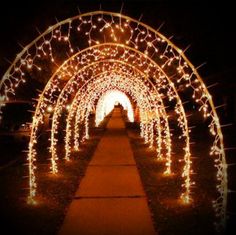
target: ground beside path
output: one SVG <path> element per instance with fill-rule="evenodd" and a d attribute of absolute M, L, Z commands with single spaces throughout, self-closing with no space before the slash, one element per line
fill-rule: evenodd
<path fill-rule="evenodd" d="M 59 232 L 60 235 L 71 235 L 75 234 L 86 235 L 92 235 L 96 234 L 103 235 L 151 235 L 156 234 L 152 222 L 146 198 L 134 159 L 128 137 L 126 134 L 124 122 L 121 117 L 121 113 L 119 109 L 115 109 L 107 126 L 107 130 L 99 143 L 90 163 L 87 168 L 85 176 L 82 181 L 69 208 L 61 229 Z"/>

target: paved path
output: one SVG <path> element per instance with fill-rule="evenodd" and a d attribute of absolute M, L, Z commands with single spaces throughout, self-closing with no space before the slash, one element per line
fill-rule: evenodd
<path fill-rule="evenodd" d="M 145 195 L 133 156 L 130 144 L 125 130 L 124 121 L 122 120 L 120 110 L 116 108 L 113 112 L 111 119 L 108 123 L 106 132 L 99 143 L 92 159 L 87 169 L 85 177 L 83 179 L 69 208 L 62 227 L 59 233 L 61 235 L 154 235 L 155 233 Z"/>

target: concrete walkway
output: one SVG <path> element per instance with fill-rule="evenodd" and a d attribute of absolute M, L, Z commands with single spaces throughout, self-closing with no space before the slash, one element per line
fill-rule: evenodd
<path fill-rule="evenodd" d="M 154 235 L 155 233 L 145 195 L 133 156 L 131 148 L 125 129 L 124 123 L 121 117 L 120 110 L 116 108 L 113 112 L 111 119 L 108 123 L 106 132 L 99 143 L 92 159 L 87 169 L 86 174 L 82 181 L 70 206 L 62 227 L 59 233 L 61 235 Z"/>

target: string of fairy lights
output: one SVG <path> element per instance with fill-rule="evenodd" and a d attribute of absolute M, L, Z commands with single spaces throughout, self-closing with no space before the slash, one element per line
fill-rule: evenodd
<path fill-rule="evenodd" d="M 71 121 L 72 121 L 71 117 L 76 117 L 75 124 L 76 129 L 79 125 L 79 118 L 76 118 L 81 116 L 81 112 L 86 109 L 82 106 L 78 104 L 81 99 L 84 101 L 86 97 L 89 97 L 94 94 L 94 95 L 98 96 L 100 92 L 99 91 L 108 87 L 111 86 L 121 89 L 124 91 L 130 92 L 130 95 L 134 98 L 132 99 L 136 100 L 140 107 L 141 104 L 150 107 L 147 102 L 144 103 L 145 99 L 143 99 L 144 101 L 140 100 L 139 98 L 135 98 L 139 93 L 139 96 L 146 90 L 144 84 L 141 88 L 143 87 L 142 91 L 138 85 L 133 83 L 138 81 L 134 78 L 133 76 L 131 81 L 129 78 L 131 74 L 127 74 L 122 75 L 120 72 L 117 80 L 117 75 L 114 70 L 112 73 L 107 74 L 107 72 L 104 72 L 101 74 L 92 79 L 96 79 L 94 83 L 92 85 L 91 84 L 89 89 L 93 91 L 88 94 L 84 95 L 84 91 L 83 93 L 81 89 L 79 89 L 72 103 L 71 107 L 71 111 L 69 115 L 66 124 L 67 122 L 66 143 L 70 143 L 70 137 L 72 136 L 71 132 L 73 131 L 69 128 L 71 125 Z M 71 147 L 67 148 L 66 147 L 66 151 L 69 156 Z M 78 133 L 77 129 L 75 133 L 75 141 L 73 142 L 76 142 L 77 136 L 76 138 L 76 133 Z M 124 78 L 124 75 L 126 75 L 126 79 L 122 80 L 120 80 L 120 78 Z M 130 84 L 133 84 L 131 92 L 130 89 Z M 133 95 L 134 91 L 136 91 L 136 95 Z M 79 147 L 77 146 L 74 148 L 76 149 Z M 106 85 L 104 85 L 104 81 Z M 113 80 L 110 79 L 113 78 Z M 129 81 L 129 83 L 126 82 Z M 86 101 L 85 104 L 87 103 Z M 81 107 L 83 108 L 78 108 Z M 76 110 L 77 107 L 77 112 Z"/>
<path fill-rule="evenodd" d="M 170 130 L 167 128 L 169 128 L 167 124 L 168 122 L 166 118 L 166 113 L 165 115 L 162 115 L 165 117 L 164 120 L 165 122 L 164 123 L 165 125 L 163 126 L 167 126 L 166 129 Z M 170 152 L 170 145 L 168 148 L 169 150 L 168 151 Z M 111 70 L 107 68 L 106 68 L 106 70 Z M 170 134 L 169 136 L 166 137 L 170 138 Z M 60 105 L 62 105 L 61 103 Z M 127 68 L 127 65 L 126 66 Z M 94 69 L 93 70 L 94 72 Z M 69 83 L 68 82 L 68 84 L 69 84 Z M 72 84 L 72 83 L 71 82 L 71 84 Z M 66 87 L 65 86 L 65 88 L 66 88 Z M 62 92 L 61 93 L 62 95 Z M 76 125 L 76 124 L 75 123 L 75 125 Z M 169 132 L 168 131 L 168 133 L 169 133 Z"/>
<path fill-rule="evenodd" d="M 124 109 L 127 113 L 127 117 L 129 122 L 134 122 L 134 114 L 133 110 L 132 105 L 128 97 L 122 92 L 118 90 L 109 90 L 99 98 L 99 99 L 96 106 L 95 125 L 98 127 L 100 124 L 109 113 L 111 113 L 111 112 L 116 104 L 121 104 Z"/>
<path fill-rule="evenodd" d="M 213 202 L 213 206 L 220 225 L 224 225 L 226 220 L 227 194 L 228 190 L 227 181 L 227 166 L 222 133 L 220 123 L 211 97 L 206 86 L 199 75 L 196 69 L 186 57 L 184 51 L 175 46 L 170 40 L 149 26 L 122 14 L 102 11 L 96 11 L 69 18 L 51 26 L 23 49 L 16 57 L 14 61 L 4 75 L 0 83 L 0 113 L 2 114 L 7 101 L 18 96 L 17 90 L 27 82 L 31 82 L 31 77 L 46 84 L 43 90 L 39 95 L 32 121 L 32 127 L 28 151 L 29 175 L 29 185 L 30 191 L 28 199 L 29 203 L 35 203 L 37 194 L 36 167 L 37 153 L 36 149 L 39 126 L 44 124 L 44 118 L 48 111 L 53 112 L 50 143 L 51 161 L 51 172 L 55 174 L 58 172 L 57 163 L 59 159 L 57 155 L 57 147 L 58 141 L 57 137 L 61 114 L 66 106 L 68 108 L 67 123 L 65 135 L 65 159 L 69 160 L 71 151 L 79 149 L 80 141 L 89 138 L 89 115 L 101 96 L 113 89 L 117 89 L 127 95 L 136 103 L 140 113 L 140 134 L 151 148 L 155 146 L 158 160 L 165 160 L 166 168 L 164 174 L 171 175 L 172 152 L 171 132 L 168 122 L 168 113 L 167 104 L 174 102 L 175 104 L 173 109 L 177 116 L 177 123 L 181 131 L 180 138 L 184 142 L 183 170 L 182 174 L 183 188 L 181 198 L 184 203 L 189 203 L 193 200 L 192 189 L 195 183 L 191 178 L 191 174 L 193 174 L 188 121 L 184 108 L 183 93 L 191 94 L 190 99 L 197 104 L 198 109 L 209 122 L 209 130 L 214 139 L 211 148 L 210 155 L 214 158 L 217 182 L 216 186 L 217 196 Z M 85 130 L 84 135 L 79 134 L 83 126 Z M 100 85 L 95 81 L 101 81 Z M 105 72 L 110 70 L 110 74 Z M 80 94 L 75 92 L 79 90 Z"/>
<path fill-rule="evenodd" d="M 155 68 L 152 62 L 145 57 L 142 61 L 140 58 L 141 54 L 129 56 L 130 55 L 127 50 L 130 49 L 126 46 L 122 46 L 120 50 L 119 45 L 115 45 L 109 44 L 110 48 L 105 48 L 106 53 L 114 60 L 115 56 L 118 55 L 117 50 L 119 50 L 119 56 L 122 60 L 128 61 L 126 57 L 131 58 L 134 57 L 138 60 L 143 62 L 139 62 L 140 66 L 141 66 L 140 70 L 142 69 L 146 71 L 152 72 L 155 74 L 150 74 L 150 76 L 156 76 L 155 73 L 158 73 L 162 80 L 156 80 L 158 81 L 155 85 L 159 90 L 164 88 L 168 89 L 167 91 L 169 100 L 178 99 L 178 104 L 175 109 L 176 113 L 180 115 L 179 121 L 180 119 L 179 125 L 181 128 L 183 133 L 182 137 L 186 138 L 186 143 L 185 152 L 186 152 L 184 161 L 189 165 L 191 164 L 190 158 L 189 141 L 187 120 L 185 114 L 181 101 L 175 88 L 172 83 L 169 79 L 165 79 L 164 75 L 160 76 L 159 67 Z M 167 170 L 166 168 L 165 174 L 167 175 L 171 174 L 171 148 L 170 133 L 168 125 L 164 125 L 166 129 L 166 137 L 163 142 L 167 146 L 168 151 L 166 154 L 166 164 Z M 185 172 L 183 175 L 186 179 L 185 178 L 186 183 L 182 186 L 186 188 L 187 193 L 184 194 L 186 195 L 185 199 L 187 203 L 191 199 L 189 198 L 191 184 L 190 179 L 190 166 L 185 167 Z M 66 75 L 65 71 L 67 70 L 71 71 L 71 66 L 72 68 L 76 67 L 77 68 L 76 72 L 79 73 L 79 68 L 77 64 L 81 63 L 80 58 L 86 58 L 80 55 L 76 60 L 76 65 L 69 63 L 69 65 L 66 64 L 66 69 L 62 68 L 62 75 L 60 72 L 60 78 L 64 78 Z M 101 46 L 97 46 L 93 49 L 95 49 L 96 56 L 94 56 L 95 61 L 99 61 L 99 57 L 100 55 L 104 56 L 104 53 L 98 53 L 97 48 Z M 93 62 L 91 58 L 92 52 L 89 48 L 89 59 L 90 67 Z M 86 59 L 83 59 L 83 65 L 84 63 L 83 71 L 88 65 Z M 70 76 L 76 76 L 76 74 L 70 73 Z M 61 92 L 60 97 L 64 97 L 63 92 Z M 62 103 L 59 103 L 58 106 L 62 107 Z M 116 47 L 111 49 L 111 46 L 115 46 Z M 142 117 L 142 119 L 146 119 L 146 117 Z M 168 120 L 164 120 L 166 124 Z M 72 60 L 74 60 L 74 55 Z M 65 85 L 64 89 L 67 87 Z M 70 91 L 69 94 L 73 92 Z M 167 84 L 170 83 L 170 86 Z M 147 142 L 147 139 L 144 141 Z M 62 99 L 60 98 L 58 101 Z"/>

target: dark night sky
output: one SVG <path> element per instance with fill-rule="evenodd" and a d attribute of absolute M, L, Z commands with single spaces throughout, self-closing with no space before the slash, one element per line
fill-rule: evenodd
<path fill-rule="evenodd" d="M 216 73 L 233 69 L 235 67 L 232 54 L 236 52 L 235 47 L 235 34 L 236 28 L 233 23 L 235 18 L 234 7 L 226 1 L 218 3 L 200 0 L 185 1 L 155 0 L 123 0 L 124 4 L 124 13 L 137 18 L 143 13 L 142 21 L 157 29 L 163 21 L 165 24 L 161 31 L 165 35 L 169 36 L 174 35 L 173 41 L 183 49 L 191 43 L 191 46 L 187 53 L 193 63 L 197 66 L 203 62 L 207 62 L 204 72 L 205 76 Z M 43 1 L 45 0 L 37 1 L 22 0 L 15 3 L 11 1 L 4 1 L 4 6 L 0 6 L 1 11 L 0 15 L 1 23 L 1 39 L 2 43 L 0 44 L 1 72 L 2 73 L 6 65 L 2 62 L 2 58 L 7 58 L 12 61 L 16 53 L 20 51 L 19 42 L 24 45 L 30 42 L 37 35 L 36 26 L 42 33 L 47 26 L 56 22 L 55 17 L 61 20 L 78 13 L 77 5 L 82 12 L 90 11 L 99 9 L 100 1 L 103 10 L 119 11 L 122 1 L 106 0 L 101 1 L 93 0 L 71 0 Z"/>
<path fill-rule="evenodd" d="M 124 3 L 123 13 L 128 15 L 137 19 L 143 14 L 142 21 L 148 24 L 154 28 L 158 28 L 164 21 L 165 23 L 160 31 L 166 36 L 170 36 L 174 35 L 172 41 L 177 44 L 180 48 L 184 49 L 189 45 L 191 45 L 186 53 L 194 65 L 198 66 L 205 62 L 207 63 L 198 71 L 209 85 L 217 81 L 227 86 L 233 83 L 235 88 L 234 73 L 236 69 L 234 57 L 236 54 L 235 38 L 236 28 L 234 24 L 235 20 L 235 14 L 231 1 L 223 1 L 191 0 L 187 1 L 175 0 L 106 0 L 101 1 L 95 0 L 43 0 L 39 1 L 35 0 L 23 0 L 15 2 L 9 0 L 0 3 L 0 28 L 1 32 L 0 55 L 0 75 L 2 75 L 9 65 L 5 59 L 12 61 L 16 55 L 21 49 L 17 42 L 23 45 L 27 44 L 37 36 L 36 26 L 42 33 L 48 26 L 56 23 L 56 17 L 59 21 L 69 17 L 78 14 L 78 5 L 82 13 L 99 9 L 100 2 L 103 10 L 119 11 L 123 1 Z"/>

